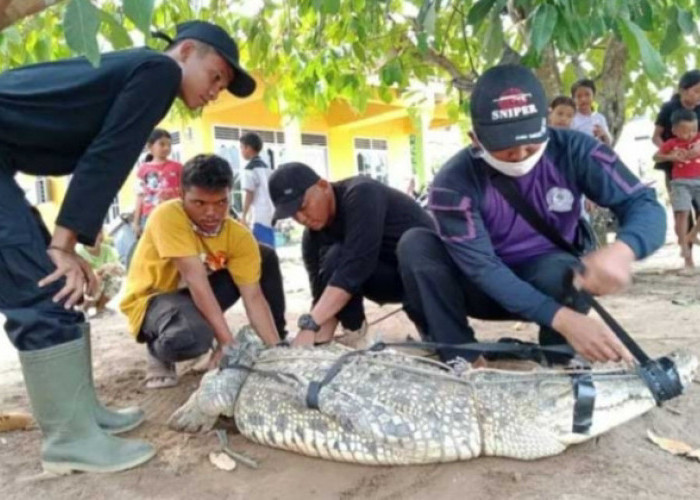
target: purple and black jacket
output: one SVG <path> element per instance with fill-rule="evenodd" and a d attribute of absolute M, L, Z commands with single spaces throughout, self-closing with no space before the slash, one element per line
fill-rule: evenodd
<path fill-rule="evenodd" d="M 527 223 L 491 184 L 490 177 L 492 170 L 479 155 L 475 148 L 466 148 L 449 160 L 435 177 L 428 204 L 437 222 L 438 231 L 451 256 L 466 278 L 510 312 L 542 325 L 551 326 L 552 317 L 562 305 L 516 276 L 509 268 L 540 256 L 561 250 Z M 581 213 L 581 195 L 601 206 L 610 208 L 619 221 L 618 239 L 629 245 L 638 260 L 648 256 L 663 244 L 666 232 L 666 216 L 652 189 L 646 186 L 623 164 L 609 147 L 579 132 L 550 128 L 545 153 L 530 173 L 514 179 L 520 191 L 542 218 L 558 230 L 565 239 L 573 241 Z"/>

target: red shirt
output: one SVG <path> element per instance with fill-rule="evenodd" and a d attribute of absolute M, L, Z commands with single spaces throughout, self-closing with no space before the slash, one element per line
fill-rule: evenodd
<path fill-rule="evenodd" d="M 172 161 L 168 161 L 159 164 L 153 163 L 143 163 L 139 168 L 137 174 L 139 181 L 139 193 L 143 197 L 141 214 L 147 216 L 160 203 L 179 196 L 183 166 L 179 163 Z"/>
<path fill-rule="evenodd" d="M 700 178 L 700 156 L 684 162 L 673 162 L 672 173 L 672 179 Z M 699 134 L 689 141 L 685 141 L 674 137 L 664 142 L 660 148 L 659 152 L 666 155 L 676 149 L 686 150 L 691 149 L 694 144 L 700 152 L 700 134 Z"/>

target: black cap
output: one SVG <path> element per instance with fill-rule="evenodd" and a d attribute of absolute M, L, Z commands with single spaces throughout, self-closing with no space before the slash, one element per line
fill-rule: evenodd
<path fill-rule="evenodd" d="M 543 87 L 532 71 L 525 67 L 517 65 L 501 65 L 489 69 L 479 78 L 471 96 L 471 117 L 474 131 L 483 147 L 489 151 L 497 151 L 524 144 L 542 143 L 547 139 L 547 99 Z"/>
<path fill-rule="evenodd" d="M 291 162 L 280 165 L 271 175 L 268 181 L 268 185 L 270 197 L 275 207 L 275 211 L 273 217 L 273 222 L 293 216 L 301 207 L 306 190 L 317 183 L 322 178 L 309 166 L 299 162 Z"/>
<path fill-rule="evenodd" d="M 229 64 L 233 69 L 234 77 L 227 89 L 229 92 L 239 97 L 246 97 L 253 93 L 256 87 L 256 82 L 241 66 L 239 62 L 239 53 L 238 48 L 235 42 L 224 29 L 217 25 L 208 22 L 200 21 L 189 21 L 177 25 L 175 38 L 172 42 L 177 42 L 187 39 L 192 39 L 197 40 L 213 47 Z"/>

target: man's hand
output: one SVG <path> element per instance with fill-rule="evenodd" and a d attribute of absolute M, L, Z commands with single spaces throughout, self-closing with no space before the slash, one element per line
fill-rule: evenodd
<path fill-rule="evenodd" d="M 624 345 L 604 323 L 563 306 L 558 310 L 553 319 L 552 326 L 555 330 L 563 335 L 575 351 L 591 362 L 623 361 L 632 363 L 634 359 L 632 355 Z"/>
<path fill-rule="evenodd" d="M 313 346 L 315 342 L 315 333 L 311 330 L 300 330 L 297 335 L 292 342 L 292 347 L 299 347 L 309 345 Z"/>
<path fill-rule="evenodd" d="M 605 295 L 622 291 L 631 283 L 632 271 L 631 263 L 636 259 L 634 253 L 628 245 L 619 240 L 588 255 L 582 259 L 586 269 L 582 275 L 576 274 L 573 285 L 577 288 L 582 288 L 595 295 Z"/>
<path fill-rule="evenodd" d="M 217 346 L 210 356 L 208 363 L 207 370 L 212 370 L 218 368 L 224 353 L 224 349 L 227 345 L 231 345 L 235 342 L 232 339 L 230 343 L 224 344 L 218 344 Z"/>
<path fill-rule="evenodd" d="M 132 230 L 136 238 L 139 238 L 141 234 L 142 230 L 141 226 L 139 223 L 135 223 L 133 224 L 132 225 Z"/>
<path fill-rule="evenodd" d="M 47 249 L 47 253 L 56 267 L 56 270 L 38 282 L 38 286 L 43 287 L 55 282 L 65 276 L 66 282 L 62 289 L 53 297 L 53 301 L 57 303 L 65 299 L 64 305 L 67 310 L 80 302 L 84 294 L 93 295 L 97 292 L 98 286 L 97 280 L 93 272 L 88 263 L 73 252 L 54 247 Z"/>

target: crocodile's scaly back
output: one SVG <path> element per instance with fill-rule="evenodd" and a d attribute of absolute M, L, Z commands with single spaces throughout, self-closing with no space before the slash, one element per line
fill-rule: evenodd
<path fill-rule="evenodd" d="M 306 408 L 304 400 L 309 381 L 322 379 L 328 369 L 346 349 L 335 348 L 326 349 L 292 349 L 268 351 L 259 358 L 255 368 L 293 373 L 301 379 L 294 385 L 283 384 L 267 375 L 251 374 L 243 388 L 236 403 L 236 422 L 242 434 L 262 444 L 330 459 L 369 464 L 399 464 L 454 461 L 477 457 L 482 450 L 472 386 L 424 363 L 413 361 L 408 367 L 394 366 L 396 354 L 388 354 L 357 357 L 351 360 L 321 393 L 320 411 Z"/>
<path fill-rule="evenodd" d="M 322 380 L 328 371 L 348 349 L 337 345 L 321 348 L 270 348 L 258 353 L 252 370 L 237 391 L 242 379 L 223 370 L 203 382 L 202 386 L 177 413 L 181 429 L 207 428 L 212 422 L 203 416 L 211 414 L 214 407 L 238 395 L 234 406 L 221 413 L 233 414 L 241 434 L 261 444 L 322 458 L 365 464 L 417 464 L 464 460 L 483 455 L 500 456 L 529 460 L 561 453 L 568 445 L 589 439 L 646 412 L 656 404 L 651 393 L 635 370 L 618 367 L 590 371 L 596 391 L 592 425 L 586 434 L 573 433 L 574 394 L 571 371 L 542 369 L 525 372 L 484 369 L 459 372 L 439 363 L 389 350 L 351 356 L 337 374 L 318 394 L 318 409 L 308 408 L 306 400 L 310 382 Z M 672 355 L 683 385 L 689 384 L 697 367 L 696 357 L 680 352 Z"/>

